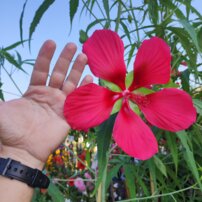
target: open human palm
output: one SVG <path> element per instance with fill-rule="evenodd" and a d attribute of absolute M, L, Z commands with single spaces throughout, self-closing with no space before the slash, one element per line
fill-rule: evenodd
<path fill-rule="evenodd" d="M 42 47 L 37 58 L 28 89 L 22 98 L 6 102 L 2 102 L 0 105 L 0 138 L 1 142 L 0 149 L 0 153 L 8 153 L 16 151 L 19 156 L 21 151 L 31 157 L 43 163 L 45 162 L 48 156 L 64 139 L 70 127 L 64 119 L 63 116 L 63 105 L 67 95 L 77 87 L 87 60 L 86 56 L 83 54 L 78 55 L 67 78 L 66 77 L 69 66 L 76 51 L 76 46 L 71 43 L 65 46 L 58 59 L 48 82 L 47 81 L 49 73 L 49 66 L 55 50 L 55 43 L 52 41 L 46 41 Z M 92 81 L 92 77 L 86 75 L 80 85 L 84 85 Z"/>

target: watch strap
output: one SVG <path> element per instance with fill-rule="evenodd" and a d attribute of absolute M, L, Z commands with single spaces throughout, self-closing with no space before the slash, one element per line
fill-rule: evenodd
<path fill-rule="evenodd" d="M 49 178 L 39 170 L 38 169 L 34 169 L 24 165 L 19 162 L 9 158 L 5 159 L 4 158 L 0 158 L 0 175 L 7 177 L 11 179 L 15 179 L 23 182 L 27 184 L 31 187 L 36 188 L 47 188 L 50 182 Z"/>

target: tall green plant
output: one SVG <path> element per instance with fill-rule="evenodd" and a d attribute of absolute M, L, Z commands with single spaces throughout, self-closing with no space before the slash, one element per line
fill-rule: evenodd
<path fill-rule="evenodd" d="M 170 82 L 162 87 L 177 87 L 181 88 L 187 92 L 193 97 L 198 114 L 196 123 L 186 131 L 182 131 L 176 134 L 172 134 L 157 128 L 153 128 L 158 139 L 160 152 L 153 158 L 145 162 L 132 159 L 123 153 L 115 154 L 113 152 L 115 148 L 112 147 L 111 132 L 112 123 L 108 124 L 111 120 L 106 121 L 98 130 L 97 137 L 99 169 L 94 192 L 99 194 L 98 201 L 107 199 L 106 195 L 109 191 L 113 177 L 117 177 L 117 173 L 120 169 L 124 170 L 124 175 L 126 179 L 125 184 L 128 199 L 123 201 L 158 201 L 159 198 L 162 202 L 177 201 L 201 201 L 202 193 L 201 175 L 202 167 L 202 135 L 202 91 L 201 87 L 202 81 L 201 59 L 202 43 L 202 16 L 196 7 L 194 7 L 191 0 L 171 0 L 167 1 L 161 0 L 146 0 L 142 1 L 122 0 L 116 0 L 112 1 L 106 0 L 87 0 L 77 1 L 69 0 L 69 13 L 71 26 L 77 26 L 74 24 L 75 16 L 88 17 L 89 22 L 85 29 L 80 30 L 80 42 L 83 43 L 94 30 L 103 28 L 115 30 L 121 36 L 124 41 L 125 47 L 125 59 L 129 69 L 139 46 L 142 40 L 154 36 L 162 37 L 171 47 L 172 57 L 172 73 Z M 43 16 L 55 1 L 44 1 L 37 10 L 30 26 L 29 41 L 36 30 L 38 24 Z M 27 1 L 25 1 L 20 20 L 20 31 L 22 40 L 23 32 L 25 28 L 22 24 Z M 110 84 L 103 84 L 111 88 Z M 4 54 L 4 57 L 10 58 Z M 176 85 L 177 81 L 181 83 Z M 104 190 L 103 184 L 106 186 Z"/>

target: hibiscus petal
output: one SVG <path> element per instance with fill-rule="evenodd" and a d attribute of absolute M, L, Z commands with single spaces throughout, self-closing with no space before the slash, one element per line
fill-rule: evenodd
<path fill-rule="evenodd" d="M 170 62 L 171 64 L 171 58 L 170 49 L 166 42 L 161 39 L 157 37 L 154 37 L 148 40 L 144 40 L 141 46 L 138 50 L 134 64 L 134 78 L 133 82 L 130 87 L 130 90 L 133 90 L 137 88 L 142 87 L 148 86 L 156 84 L 166 84 L 168 81 L 169 83 L 171 67 Z"/>
<path fill-rule="evenodd" d="M 98 125 L 108 118 L 109 117 L 113 107 L 115 101 L 114 96 L 116 97 L 116 93 L 112 92 L 105 88 L 92 83 L 87 85 L 83 86 L 80 87 L 67 96 L 64 107 L 64 114 L 65 118 L 70 125 L 73 129 L 84 130 L 86 130 L 90 128 Z"/>
<path fill-rule="evenodd" d="M 167 88 L 169 89 L 164 89 L 160 91 L 146 96 L 147 100 L 148 101 L 144 103 L 146 104 L 139 105 L 147 120 L 152 124 L 162 129 L 168 130 L 174 132 L 186 129 L 193 124 L 196 120 L 196 109 L 194 108 L 192 100 L 190 95 L 183 91 L 178 89 L 172 88 Z"/>
<path fill-rule="evenodd" d="M 158 147 L 156 139 L 153 134 L 150 128 L 142 121 L 140 117 L 135 114 L 129 107 L 128 104 L 124 103 L 116 119 L 113 131 L 113 137 L 118 146 L 125 152 L 129 155 L 141 160 L 145 160 L 148 159 L 158 152 Z"/>
<path fill-rule="evenodd" d="M 124 46 L 122 41 L 118 35 L 117 34 L 117 33 L 110 30 L 98 30 L 93 33 L 93 35 L 84 43 L 83 48 L 83 52 L 87 55 L 88 59 L 88 63 L 90 68 L 94 75 L 105 80 L 112 82 L 118 85 L 121 89 L 125 89 L 125 85 L 126 67 L 124 61 Z"/>

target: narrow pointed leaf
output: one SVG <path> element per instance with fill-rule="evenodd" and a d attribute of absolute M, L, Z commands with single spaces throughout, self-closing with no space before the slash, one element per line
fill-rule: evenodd
<path fill-rule="evenodd" d="M 168 132 L 166 132 L 166 137 L 167 143 L 171 153 L 173 160 L 173 161 L 175 165 L 176 173 L 178 170 L 178 165 L 179 159 L 178 150 L 176 142 L 176 135 Z"/>
<path fill-rule="evenodd" d="M 166 166 L 164 164 L 161 159 L 156 156 L 152 157 L 154 158 L 154 162 L 156 166 L 163 175 L 167 177 L 167 175 Z"/>
<path fill-rule="evenodd" d="M 43 1 L 43 2 L 37 10 L 33 19 L 30 26 L 29 31 L 29 45 L 30 47 L 31 39 L 31 38 L 35 30 L 41 19 L 44 14 L 48 9 L 55 1 L 56 0 L 47 0 Z"/>
<path fill-rule="evenodd" d="M 200 49 L 202 53 L 202 27 L 201 27 L 198 32 L 197 35 L 198 44 L 200 48 Z"/>
<path fill-rule="evenodd" d="M 193 26 L 186 20 L 179 20 L 178 22 L 183 26 L 186 31 L 187 31 L 191 38 L 198 51 L 200 52 L 200 48 L 198 44 L 197 35 L 197 34 Z"/>
<path fill-rule="evenodd" d="M 103 0 L 103 6 L 105 10 L 106 15 L 108 20 L 110 19 L 110 14 L 109 5 L 109 1 L 107 0 Z"/>
<path fill-rule="evenodd" d="M 153 1 L 148 1 L 148 9 L 150 18 L 152 22 L 152 23 L 156 25 L 158 22 L 159 17 L 158 14 L 158 5 L 157 0 L 151 0 Z"/>
<path fill-rule="evenodd" d="M 23 45 L 23 19 L 26 6 L 26 5 L 28 1 L 29 0 L 26 0 L 23 5 L 23 9 L 20 16 L 19 26 L 20 28 L 20 38 Z"/>
<path fill-rule="evenodd" d="M 189 61 L 191 66 L 196 66 L 196 61 L 197 53 L 196 49 L 197 50 L 194 44 L 192 43 L 190 43 L 190 35 L 186 32 L 184 32 L 184 29 L 179 27 L 173 27 L 169 26 L 168 28 L 167 26 L 167 29 L 174 33 L 179 39 L 180 42 L 182 46 L 185 50 L 187 54 L 188 58 L 189 56 Z"/>
<path fill-rule="evenodd" d="M 179 6 L 178 8 L 179 4 L 176 5 L 172 2 L 174 1 L 169 1 L 161 0 L 161 4 L 162 4 L 167 7 L 171 10 L 173 11 L 171 12 L 174 12 L 178 19 L 185 19 L 185 15 L 183 13 L 179 8 Z"/>
<path fill-rule="evenodd" d="M 13 64 L 13 65 L 24 72 L 25 72 L 24 68 L 23 70 L 20 64 L 16 61 L 14 57 L 7 52 L 6 51 L 2 51 L 1 53 L 9 63 Z"/>
<path fill-rule="evenodd" d="M 198 99 L 193 99 L 194 104 L 197 110 L 197 114 L 198 112 L 201 116 L 202 114 L 202 101 Z"/>
<path fill-rule="evenodd" d="M 105 17 L 104 19 L 95 19 L 93 22 L 89 23 L 86 29 L 86 33 L 88 33 L 88 31 L 96 25 L 98 24 L 102 25 L 102 22 L 107 20 L 105 19 Z"/>
<path fill-rule="evenodd" d="M 3 102 L 4 100 L 4 96 L 2 90 L 2 88 L 1 88 L 3 84 L 0 82 L 0 98 Z"/>
<path fill-rule="evenodd" d="M 135 169 L 134 165 L 129 164 L 125 164 L 123 167 L 124 169 L 124 173 L 126 177 L 126 185 L 129 191 L 129 198 L 134 198 L 136 197 L 136 193 L 135 178 Z"/>
<path fill-rule="evenodd" d="M 127 66 L 130 64 L 131 60 L 132 59 L 133 59 L 134 52 L 136 47 L 136 46 L 135 42 L 133 45 L 132 43 L 128 56 L 128 60 L 127 58 L 128 62 L 127 60 Z"/>
<path fill-rule="evenodd" d="M 4 48 L 2 49 L 5 51 L 6 51 L 16 48 L 18 46 L 23 44 L 23 42 L 29 41 L 27 40 L 22 40 L 24 41 L 19 41 Z"/>
<path fill-rule="evenodd" d="M 75 15 L 77 11 L 79 4 L 79 0 L 70 0 L 69 4 L 70 8 L 70 22 L 72 28 L 72 23 Z"/>
<path fill-rule="evenodd" d="M 147 161 L 148 165 L 150 178 L 151 184 L 151 189 L 152 193 L 155 191 L 157 191 L 157 183 L 158 185 L 157 181 L 157 177 L 156 168 L 154 161 L 154 159 L 152 158 Z"/>
<path fill-rule="evenodd" d="M 107 176 L 105 188 L 107 190 L 110 185 L 110 184 L 112 181 L 113 177 L 117 177 L 118 172 L 120 168 L 122 165 L 123 164 L 118 164 L 114 166 L 107 172 Z"/>
<path fill-rule="evenodd" d="M 185 159 L 189 168 L 190 169 L 198 184 L 202 191 L 202 185 L 199 174 L 198 170 L 194 156 L 194 155 L 188 143 L 189 142 L 189 138 L 186 132 L 185 131 L 181 131 L 176 133 L 178 137 L 181 141 L 182 144 L 185 149 L 184 156 L 185 154 Z"/>

